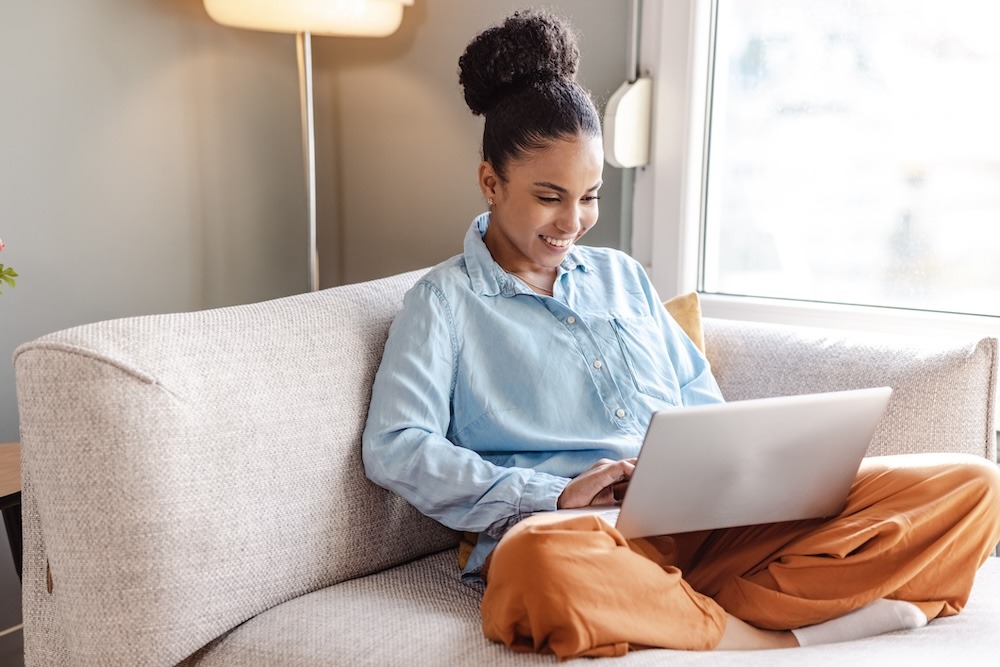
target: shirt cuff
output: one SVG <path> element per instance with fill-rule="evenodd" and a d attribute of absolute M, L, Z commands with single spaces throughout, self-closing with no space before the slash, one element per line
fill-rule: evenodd
<path fill-rule="evenodd" d="M 570 481 L 570 479 L 536 471 L 528 481 L 521 496 L 518 507 L 519 519 L 540 511 L 553 511 L 557 509 L 558 499 L 564 489 Z"/>

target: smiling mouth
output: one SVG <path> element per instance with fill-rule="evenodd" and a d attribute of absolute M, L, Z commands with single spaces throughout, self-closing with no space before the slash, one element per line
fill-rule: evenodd
<path fill-rule="evenodd" d="M 548 244 L 554 246 L 558 248 L 565 248 L 569 247 L 572 243 L 574 239 L 558 239 L 544 235 L 540 237 Z"/>

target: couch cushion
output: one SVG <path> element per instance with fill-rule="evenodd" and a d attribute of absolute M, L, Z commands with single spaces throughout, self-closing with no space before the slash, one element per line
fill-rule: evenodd
<path fill-rule="evenodd" d="M 460 582 L 455 564 L 455 551 L 449 550 L 379 574 L 338 584 L 283 604 L 251 620 L 208 646 L 185 664 L 203 667 L 244 667 L 249 664 L 276 667 L 336 665 L 485 666 L 556 664 L 552 656 L 517 654 L 483 637 L 478 616 L 482 587 Z M 710 653 L 658 650 L 633 652 L 623 658 L 610 659 L 608 665 L 738 665 L 742 666 L 865 665 L 993 664 L 996 656 L 996 636 L 1000 621 L 1000 560 L 991 557 L 979 574 L 970 602 L 960 616 L 936 620 L 924 628 L 834 645 L 775 651 Z M 582 659 L 571 662 L 589 666 L 605 660 Z"/>
<path fill-rule="evenodd" d="M 898 336 L 704 318 L 707 356 L 726 400 L 733 400 L 888 385 L 895 390 L 885 415 L 872 440 L 869 455 L 933 452 L 971 453 L 996 461 L 996 436 L 993 407 L 997 377 L 997 339 L 988 337 L 958 336 L 946 339 Z"/>

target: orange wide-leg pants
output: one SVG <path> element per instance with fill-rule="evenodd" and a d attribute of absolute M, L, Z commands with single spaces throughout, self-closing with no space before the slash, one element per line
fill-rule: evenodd
<path fill-rule="evenodd" d="M 518 651 L 553 652 L 560 658 L 621 655 L 633 648 L 713 649 L 720 641 L 730 614 L 762 629 L 793 629 L 832 619 L 884 597 L 916 603 L 929 619 L 957 614 L 967 601 L 976 571 L 1000 540 L 1000 473 L 995 465 L 975 456 L 931 454 L 871 458 L 864 460 L 843 512 L 834 518 L 734 528 L 630 540 L 596 516 L 561 517 L 558 513 L 537 514 L 507 532 L 489 559 L 481 615 L 485 635 Z"/>

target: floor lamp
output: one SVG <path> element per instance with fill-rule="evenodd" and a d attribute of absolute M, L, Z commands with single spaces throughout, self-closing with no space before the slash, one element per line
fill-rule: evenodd
<path fill-rule="evenodd" d="M 309 261 L 310 291 L 319 290 L 319 263 L 316 232 L 316 178 L 311 35 L 383 37 L 392 34 L 401 24 L 404 5 L 412 5 L 414 0 L 204 0 L 206 11 L 213 20 L 227 26 L 268 31 L 295 33 L 296 37 L 301 100 L 303 141 L 309 222 Z"/>

